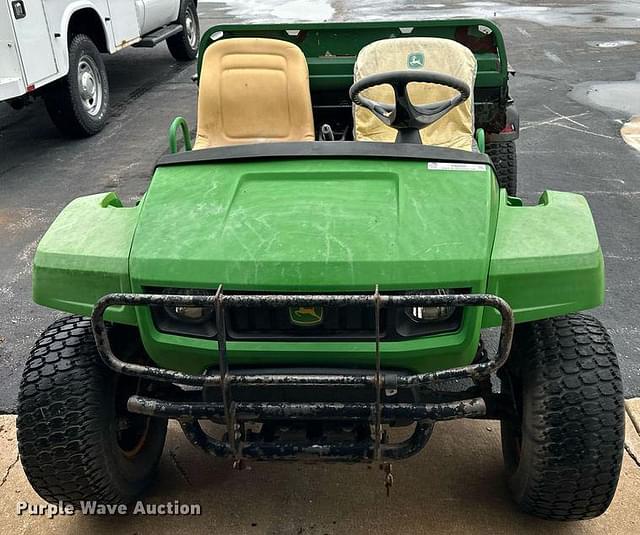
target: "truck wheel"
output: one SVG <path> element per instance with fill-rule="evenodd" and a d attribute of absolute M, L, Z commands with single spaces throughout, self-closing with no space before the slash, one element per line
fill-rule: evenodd
<path fill-rule="evenodd" d="M 606 510 L 615 493 L 622 462 L 624 442 L 624 402 L 621 379 L 616 355 L 608 333 L 598 320 L 586 315 L 575 314 L 517 325 L 511 358 L 501 371 L 502 389 L 513 394 L 515 416 L 501 423 L 503 451 L 510 489 L 517 504 L 524 511 L 543 518 L 558 520 L 580 520 L 596 517 Z"/>
<path fill-rule="evenodd" d="M 47 110 L 54 123 L 64 134 L 74 137 L 86 137 L 96 134 L 104 128 L 108 117 L 109 105 L 109 95 L 107 75 L 101 55 L 90 38 L 80 33 L 72 39 L 69 45 L 69 71 L 67 75 L 50 86 L 44 95 Z"/>
<path fill-rule="evenodd" d="M 200 36 L 199 22 L 196 5 L 193 0 L 182 0 L 180 14 L 178 21 L 183 27 L 183 31 L 167 39 L 167 45 L 170 52 L 175 59 L 181 61 L 188 61 L 197 58 Z"/>
<path fill-rule="evenodd" d="M 133 415 L 126 410 L 126 399 L 142 387 L 137 379 L 115 374 L 103 365 L 94 343 L 89 319 L 72 316 L 60 319 L 47 328 L 37 341 L 26 363 L 20 386 L 17 415 L 17 430 L 18 448 L 23 468 L 32 486 L 41 497 L 52 504 L 60 501 L 78 506 L 80 501 L 96 500 L 100 503 L 129 503 L 145 490 L 152 480 L 164 445 L 167 420 Z"/>
<path fill-rule="evenodd" d="M 517 165 L 516 148 L 514 140 L 497 143 L 488 143 L 484 152 L 489 155 L 494 164 L 496 170 L 498 182 L 501 188 L 505 188 L 510 196 L 515 196 L 517 193 Z"/>

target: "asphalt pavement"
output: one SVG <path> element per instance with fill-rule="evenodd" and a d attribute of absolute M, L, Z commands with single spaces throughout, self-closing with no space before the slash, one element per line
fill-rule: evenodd
<path fill-rule="evenodd" d="M 610 330 L 619 354 L 627 397 L 640 396 L 640 281 L 638 265 L 640 258 L 640 154 L 623 141 L 619 132 L 629 113 L 584 104 L 570 95 L 573 87 L 586 82 L 634 80 L 640 65 L 640 7 L 634 2 L 555 2 L 546 7 L 533 2 L 478 2 L 442 1 L 437 4 L 373 1 L 366 3 L 338 0 L 276 2 L 272 1 L 199 3 L 202 28 L 224 21 L 263 20 L 281 21 L 288 14 L 300 19 L 327 16 L 337 20 L 435 17 L 456 15 L 495 16 L 505 35 L 510 63 L 517 72 L 510 85 L 521 116 L 522 135 L 518 142 L 519 190 L 526 202 L 535 202 L 544 189 L 583 192 L 591 205 L 605 257 L 607 273 L 606 305 L 594 311 Z M 41 101 L 17 112 L 0 103 L 0 385 L 0 412 L 14 412 L 22 365 L 35 338 L 59 314 L 31 302 L 31 262 L 38 240 L 61 209 L 76 196 L 114 190 L 127 203 L 134 203 L 146 189 L 156 159 L 167 150 L 167 127 L 175 115 L 182 115 L 195 127 L 196 86 L 190 80 L 196 65 L 176 63 L 162 44 L 154 49 L 130 49 L 105 58 L 114 112 L 105 130 L 90 140 L 65 140 L 52 125 Z"/>

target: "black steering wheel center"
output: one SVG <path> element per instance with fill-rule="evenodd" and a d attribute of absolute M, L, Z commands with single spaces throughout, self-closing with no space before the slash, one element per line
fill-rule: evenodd
<path fill-rule="evenodd" d="M 420 130 L 438 120 L 455 107 L 469 98 L 470 94 L 470 88 L 466 83 L 455 77 L 445 74 L 427 71 L 389 71 L 368 76 L 356 82 L 350 87 L 349 94 L 354 104 L 367 108 L 386 125 L 397 130 L 396 143 L 414 143 L 421 144 Z M 413 82 L 418 82 L 436 84 L 454 89 L 456 93 L 452 98 L 421 105 L 417 105 L 412 103 L 408 94 L 408 85 Z M 361 95 L 364 90 L 384 84 L 390 85 L 393 89 L 395 97 L 395 104 L 390 104 L 381 103 L 367 98 Z"/>

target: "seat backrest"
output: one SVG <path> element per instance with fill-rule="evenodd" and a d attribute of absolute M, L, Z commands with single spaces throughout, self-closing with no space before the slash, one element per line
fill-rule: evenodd
<path fill-rule="evenodd" d="M 313 141 L 315 137 L 306 59 L 298 47 L 282 40 L 258 38 L 232 38 L 221 40 L 209 46 L 205 51 L 200 75 L 198 103 L 198 126 L 194 149 L 224 145 L 265 142 Z"/>
<path fill-rule="evenodd" d="M 378 40 L 363 48 L 358 55 L 354 69 L 354 82 L 375 73 L 404 70 L 423 70 L 447 74 L 456 77 L 469 85 L 471 92 L 470 97 L 433 124 L 420 131 L 423 144 L 455 148 L 471 151 L 474 145 L 474 127 L 473 92 L 477 67 L 475 56 L 468 48 L 452 40 L 439 38 L 417 37 Z M 368 110 L 360 106 L 354 105 L 354 139 L 358 141 L 371 141 L 394 142 L 397 134 L 396 130 L 385 125 Z M 456 90 L 435 84 L 413 83 L 409 86 L 409 95 L 413 104 L 424 104 L 450 98 Z M 384 85 L 364 90 L 363 96 L 384 103 L 394 104 L 393 91 L 390 86 Z"/>

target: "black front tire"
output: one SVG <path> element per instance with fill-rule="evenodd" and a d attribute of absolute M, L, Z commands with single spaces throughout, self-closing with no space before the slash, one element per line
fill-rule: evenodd
<path fill-rule="evenodd" d="M 81 501 L 94 501 L 107 504 L 127 504 L 137 498 L 152 482 L 164 445 L 167 420 L 132 415 L 126 411 L 126 399 L 141 387 L 136 379 L 117 375 L 105 367 L 96 349 L 89 319 L 72 315 L 54 322 L 38 339 L 26 363 L 20 386 L 17 415 L 17 430 L 18 448 L 23 468 L 31 485 L 42 498 L 51 503 L 60 501 L 78 506 Z"/>
<path fill-rule="evenodd" d="M 503 391 L 512 393 L 516 416 L 503 421 L 501 427 L 504 458 L 511 492 L 515 501 L 523 511 L 543 518 L 557 520 L 581 520 L 595 517 L 605 512 L 614 496 L 621 468 L 624 444 L 624 401 L 621 378 L 616 355 L 608 333 L 598 320 L 587 315 L 575 314 L 517 325 L 512 355 L 501 373 Z"/>
<path fill-rule="evenodd" d="M 180 13 L 178 21 L 184 29 L 179 33 L 167 39 L 167 46 L 172 56 L 179 61 L 191 61 L 197 57 L 200 38 L 200 31 L 197 10 L 194 0 L 183 0 L 181 4 Z"/>
<path fill-rule="evenodd" d="M 69 63 L 69 70 L 66 76 L 52 83 L 45 91 L 44 96 L 46 108 L 52 120 L 59 130 L 71 137 L 87 137 L 95 134 L 102 130 L 106 124 L 109 113 L 109 88 L 106 70 L 100 53 L 90 38 L 82 34 L 74 36 L 69 45 L 68 49 Z"/>
<path fill-rule="evenodd" d="M 485 150 L 486 154 L 489 155 L 495 167 L 498 181 L 501 188 L 505 188 L 510 196 L 515 196 L 517 193 L 517 165 L 516 146 L 514 141 L 504 141 L 506 142 L 488 143 Z"/>

